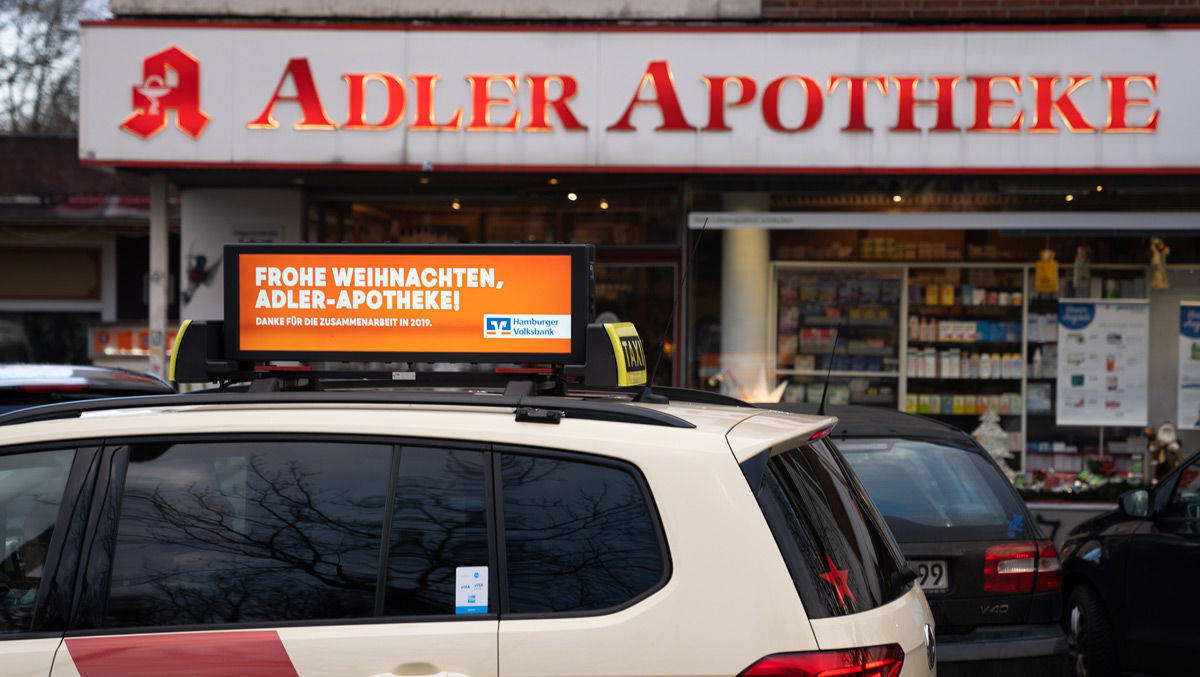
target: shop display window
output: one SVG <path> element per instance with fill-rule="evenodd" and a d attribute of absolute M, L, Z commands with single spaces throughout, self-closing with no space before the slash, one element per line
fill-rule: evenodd
<path fill-rule="evenodd" d="M 777 261 L 773 337 L 774 383 L 786 382 L 784 401 L 818 403 L 825 391 L 826 371 L 830 374 L 827 401 L 831 404 L 868 404 L 888 406 L 942 420 L 969 433 L 979 426 L 983 412 L 993 408 L 1009 438 L 1009 466 L 1026 474 L 1071 479 L 1080 472 L 1140 474 L 1147 440 L 1142 428 L 1057 425 L 1058 300 L 1070 298 L 1146 299 L 1145 266 L 1101 264 L 1085 270 L 1060 264 L 1058 288 L 1054 292 L 1036 293 L 1032 264 L 982 264 L 886 263 L 868 267 L 847 263 L 810 264 Z M 832 343 L 840 331 L 841 340 L 835 358 Z"/>
<path fill-rule="evenodd" d="M 1010 434 L 1010 448 L 1019 449 L 1021 444 L 1022 380 L 1024 376 L 1022 346 L 1025 270 L 1019 267 L 1005 268 L 950 267 L 944 268 L 910 268 L 907 287 L 908 305 L 905 371 L 907 389 L 903 406 L 905 411 L 939 418 L 970 431 L 985 411 L 992 408 L 1000 415 L 1002 427 Z"/>
<path fill-rule="evenodd" d="M 897 379 L 899 375 L 899 314 L 902 280 L 898 271 L 825 271 L 781 270 L 777 277 L 777 313 L 775 363 L 777 374 L 788 378 L 789 384 L 783 395 L 785 401 L 818 403 L 823 395 L 826 373 L 830 378 L 828 402 L 895 406 L 897 399 Z M 839 348 L 834 352 L 835 338 Z"/>
<path fill-rule="evenodd" d="M 1147 441 L 1143 428 L 1116 427 L 1063 426 L 1056 423 L 1057 374 L 1060 359 L 1068 359 L 1060 354 L 1058 342 L 1058 300 L 1067 298 L 1112 299 L 1145 299 L 1147 295 L 1145 267 L 1139 266 L 1111 267 L 1101 265 L 1086 269 L 1065 265 L 1060 267 L 1058 289 L 1054 292 L 1036 292 L 1031 290 L 1028 308 L 1027 363 L 1027 402 L 1025 429 L 1025 471 L 1052 474 L 1074 474 L 1084 471 L 1096 473 L 1141 473 Z"/>

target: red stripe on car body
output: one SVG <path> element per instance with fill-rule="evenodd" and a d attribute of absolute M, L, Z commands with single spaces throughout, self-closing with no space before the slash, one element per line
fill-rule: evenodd
<path fill-rule="evenodd" d="M 66 645 L 81 677 L 134 677 L 139 675 L 161 677 L 223 677 L 235 675 L 247 677 L 297 677 L 297 673 L 276 631 L 240 631 L 236 632 L 170 633 L 149 635 L 122 635 L 66 639 Z"/>

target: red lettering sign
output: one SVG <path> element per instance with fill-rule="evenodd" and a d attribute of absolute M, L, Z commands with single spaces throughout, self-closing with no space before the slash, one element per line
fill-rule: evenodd
<path fill-rule="evenodd" d="M 404 112 L 406 99 L 403 83 L 394 75 L 387 73 L 361 73 L 357 74 L 342 74 L 348 86 L 348 108 L 347 121 L 342 125 L 342 129 L 364 129 L 381 130 L 390 128 L 398 124 Z M 365 106 L 366 84 L 373 81 L 382 83 L 386 86 L 387 100 L 386 110 L 380 122 L 370 123 L 365 122 Z"/>
<path fill-rule="evenodd" d="M 196 58 L 177 47 L 170 47 L 143 60 L 143 79 L 141 83 L 132 87 L 132 104 L 136 111 L 121 123 L 121 128 L 143 138 L 151 138 L 166 126 L 167 113 L 174 110 L 177 128 L 193 138 L 198 138 L 210 119 L 200 108 L 200 90 L 199 63 Z"/>
<path fill-rule="evenodd" d="M 656 131 L 673 130 L 695 130 L 684 117 L 669 66 L 666 61 L 654 61 L 649 64 L 634 94 L 633 98 L 618 122 L 608 127 L 609 131 L 631 131 L 635 129 L 629 120 L 635 108 L 640 105 L 658 105 L 663 118 L 663 124 L 655 128 Z M 642 99 L 641 94 L 648 83 L 654 88 L 655 97 L 650 99 Z"/>
<path fill-rule="evenodd" d="M 301 108 L 302 118 L 294 124 L 294 128 L 299 130 L 306 129 L 332 130 L 337 128 L 328 118 L 321 103 L 308 62 L 307 58 L 293 58 L 288 63 L 269 101 L 258 117 L 246 125 L 251 129 L 278 129 L 278 123 L 273 116 L 274 105 L 281 101 L 298 103 Z M 281 95 L 281 91 L 290 77 L 297 93 L 293 96 Z"/>
<path fill-rule="evenodd" d="M 1156 133 L 1160 113 L 1149 96 L 1157 94 L 1157 74 L 1100 74 L 1108 89 L 1107 121 L 1097 125 L 1101 111 L 1084 112 L 1072 96 L 1098 77 L 1086 74 L 1025 76 L 1033 88 L 1032 109 L 1026 111 L 1020 99 L 1022 75 L 966 75 L 973 87 L 973 122 L 965 131 L 974 133 L 1007 132 L 1056 133 L 1065 130 L 1074 133 Z M 963 75 L 830 75 L 824 88 L 809 75 L 791 74 L 774 77 L 762 90 L 761 106 L 762 122 L 772 132 L 795 133 L 811 130 L 821 122 L 826 96 L 833 96 L 844 82 L 847 99 L 847 120 L 842 132 L 872 132 L 866 121 L 867 94 L 871 88 L 886 99 L 894 93 L 897 115 L 890 132 L 960 132 L 954 121 L 955 90 Z M 436 119 L 435 90 L 442 76 L 436 73 L 408 74 L 415 88 L 410 129 L 416 131 L 546 132 L 588 130 L 570 106 L 581 86 L 572 75 L 465 74 L 466 87 L 449 85 L 445 95 L 470 104 L 456 107 L 444 120 Z M 200 109 L 200 61 L 176 46 L 147 57 L 143 62 L 143 82 L 132 87 L 133 111 L 119 127 L 144 138 L 151 138 L 166 126 L 168 114 L 174 112 L 177 126 L 189 136 L 198 138 L 211 118 Z M 699 129 L 688 121 L 669 63 L 663 59 L 648 63 L 625 109 L 608 131 L 634 131 L 633 113 L 642 106 L 656 107 L 662 119 L 654 131 L 732 132 L 726 112 L 752 104 L 760 91 L 756 79 L 747 75 L 703 75 L 686 86 L 707 89 L 708 123 Z M 387 130 L 403 122 L 408 100 L 404 76 L 378 71 L 341 74 L 347 90 L 345 130 Z M 263 110 L 245 126 L 261 131 L 279 128 L 274 112 L 280 102 L 299 105 L 299 119 L 292 124 L 296 130 L 338 130 L 327 114 L 306 56 L 289 59 Z M 804 113 L 784 111 L 784 88 L 790 84 L 803 89 Z M 922 106 L 934 107 L 933 125 L 918 127 L 916 109 Z M 385 103 L 368 112 L 367 93 L 381 86 Z M 919 98 L 918 90 L 931 91 L 933 98 Z M 529 100 L 526 116 L 517 102 Z M 528 87 L 528 100 L 520 89 Z"/>

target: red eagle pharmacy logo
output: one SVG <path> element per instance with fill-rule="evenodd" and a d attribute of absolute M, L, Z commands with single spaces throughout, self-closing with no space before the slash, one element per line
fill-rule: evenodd
<path fill-rule="evenodd" d="M 173 113 L 177 127 L 193 138 L 198 138 L 210 119 L 200 108 L 200 64 L 196 58 L 179 48 L 173 46 L 144 59 L 142 81 L 132 87 L 132 105 L 135 110 L 119 127 L 145 139 L 155 135 L 166 126 L 169 113 Z"/>

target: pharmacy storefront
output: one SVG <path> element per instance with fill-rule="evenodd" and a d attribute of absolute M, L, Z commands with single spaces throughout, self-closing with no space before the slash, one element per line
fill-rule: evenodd
<path fill-rule="evenodd" d="M 181 192 L 180 278 L 184 317 L 216 317 L 221 310 L 220 253 L 224 242 L 584 242 L 597 244 L 597 311 L 637 322 L 651 346 L 665 335 L 671 380 L 762 399 L 812 400 L 830 370 L 835 401 L 889 406 L 932 415 L 971 430 L 985 409 L 995 410 L 1024 470 L 1077 470 L 1100 456 L 1129 471 L 1146 439 L 1139 429 L 1169 420 L 1183 424 L 1177 362 L 1181 303 L 1200 300 L 1200 280 L 1187 264 L 1200 262 L 1200 73 L 1194 66 L 1200 30 L 1051 27 L 847 29 L 645 26 L 641 27 L 159 22 L 122 20 L 84 26 L 80 161 L 152 174 Z M 1058 316 L 1072 299 L 1093 303 L 1101 327 L 1109 306 L 1139 309 L 1127 330 L 1104 329 L 1099 344 L 1065 351 Z M 1155 237 L 1169 250 L 1153 269 L 1148 251 Z M 664 334 L 675 297 L 683 293 L 672 328 Z"/>

